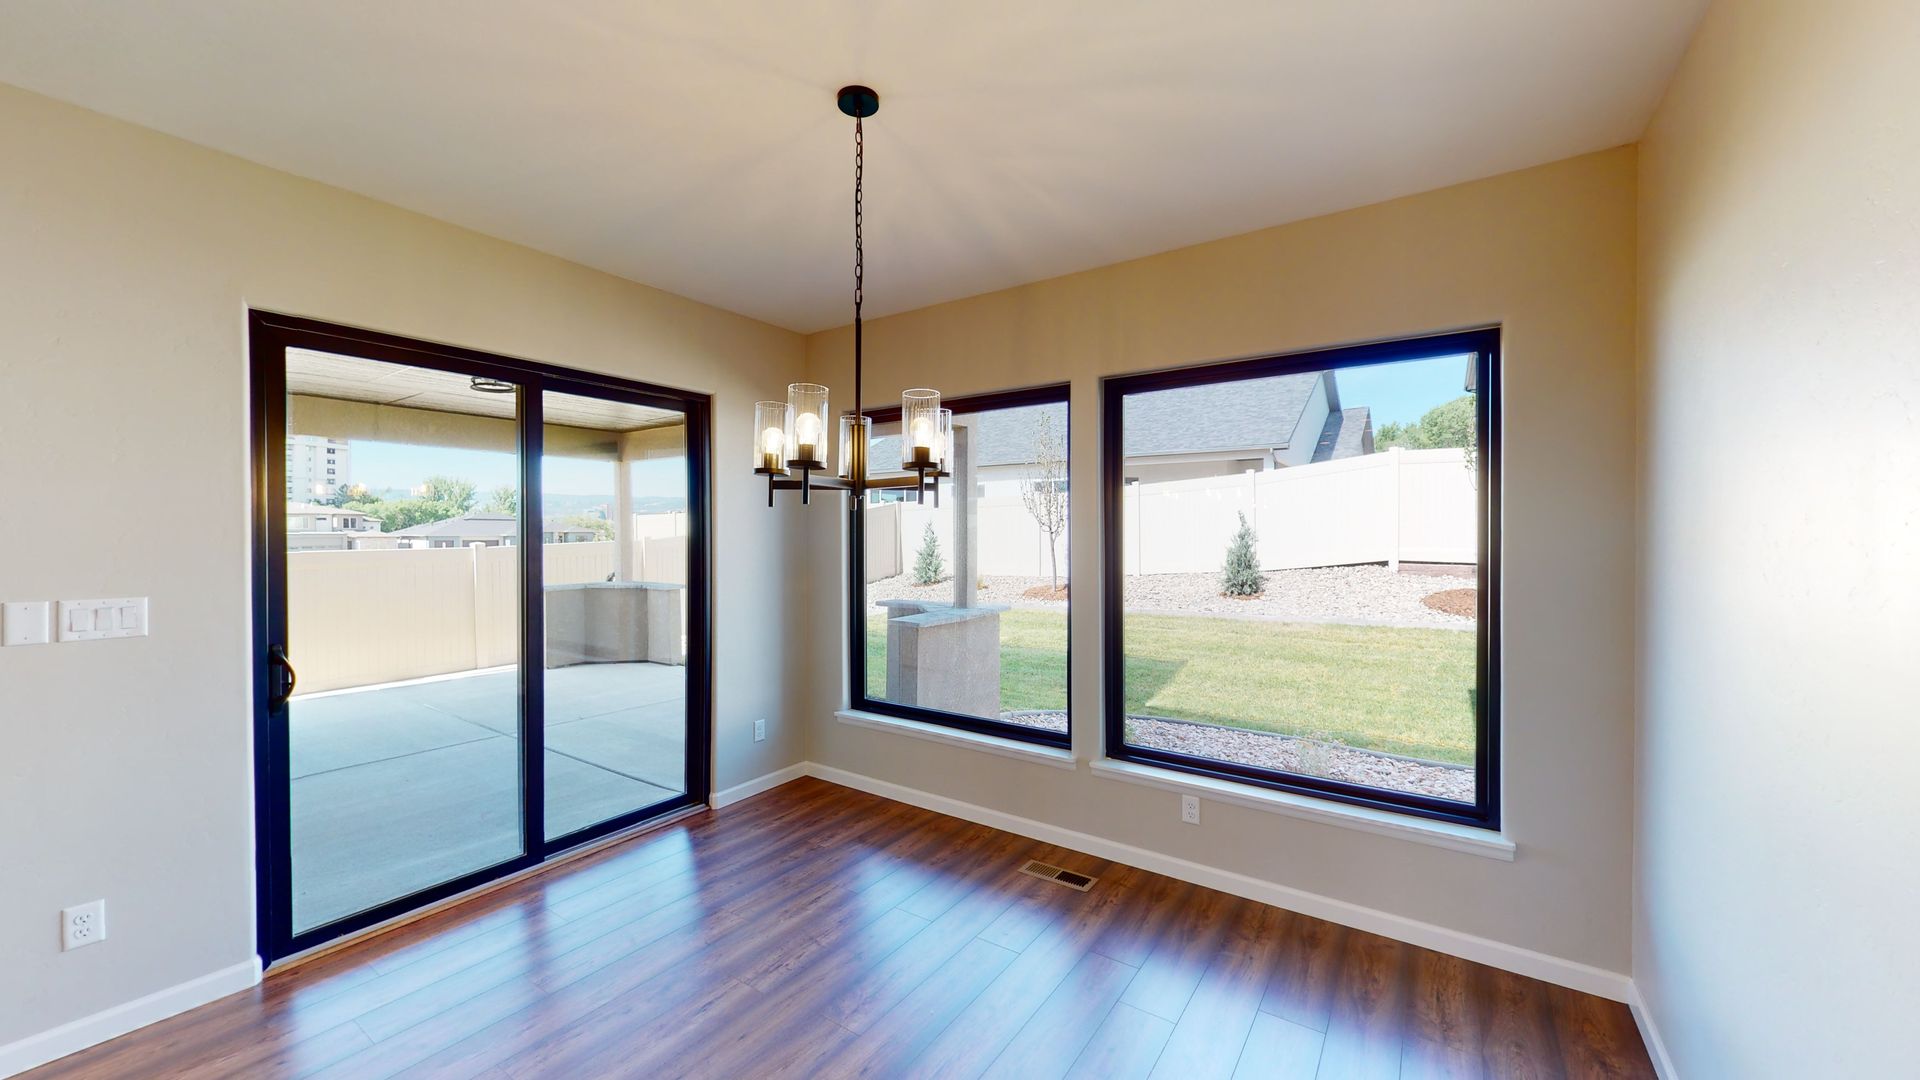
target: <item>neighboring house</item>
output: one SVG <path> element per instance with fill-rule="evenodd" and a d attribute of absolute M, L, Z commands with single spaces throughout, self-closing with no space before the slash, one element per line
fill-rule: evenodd
<path fill-rule="evenodd" d="M 394 545 L 373 540 L 380 536 L 381 520 L 363 512 L 305 502 L 291 501 L 287 505 L 287 527 L 286 550 L 291 551 L 345 550 Z"/>
<path fill-rule="evenodd" d="M 513 546 L 517 541 L 519 528 L 517 516 L 509 513 L 472 512 L 455 517 L 402 529 L 385 535 L 398 539 L 403 546 L 415 548 L 436 548 Z M 548 517 L 543 532 L 543 544 L 590 542 L 599 539 L 599 534 L 592 528 L 569 525 Z"/>
<path fill-rule="evenodd" d="M 1342 407 L 1335 371 L 1323 371 L 1279 376 L 1239 383 L 1183 387 L 1128 397 L 1124 447 L 1126 480 L 1153 482 L 1266 470 L 1373 453 L 1373 434 L 1368 407 Z M 1017 494 L 1030 477 L 1037 420 L 1051 405 L 998 410 L 971 417 L 974 458 L 980 477 L 979 494 L 988 497 Z M 899 459 L 898 436 L 875 439 L 870 459 L 880 471 Z"/>
<path fill-rule="evenodd" d="M 379 532 L 381 523 L 380 519 L 359 511 L 304 502 L 289 502 L 287 506 L 288 531 L 297 532 Z"/>

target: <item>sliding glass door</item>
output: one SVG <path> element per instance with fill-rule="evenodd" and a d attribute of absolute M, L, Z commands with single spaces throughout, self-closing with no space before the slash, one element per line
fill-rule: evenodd
<path fill-rule="evenodd" d="M 558 851 L 705 798 L 708 773 L 704 397 L 296 319 L 256 314 L 251 325 L 255 406 L 255 629 L 262 956 L 270 961 L 535 864 Z"/>
<path fill-rule="evenodd" d="M 680 412 L 550 390 L 543 394 L 542 539 L 545 614 L 544 731 L 546 747 L 545 828 L 548 838 L 560 838 L 643 807 L 673 799 L 687 792 L 688 469 L 686 416 Z"/>

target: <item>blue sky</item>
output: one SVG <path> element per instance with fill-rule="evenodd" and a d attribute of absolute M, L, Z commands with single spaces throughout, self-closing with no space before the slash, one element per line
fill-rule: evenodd
<path fill-rule="evenodd" d="M 1339 370 L 1336 377 L 1342 406 L 1348 408 L 1366 406 L 1371 409 L 1371 420 L 1376 431 L 1383 423 L 1416 421 L 1429 409 L 1464 394 L 1468 357 L 1463 355 L 1426 360 L 1370 365 Z"/>
<path fill-rule="evenodd" d="M 374 490 L 410 489 L 429 476 L 440 475 L 471 481 L 482 496 L 500 486 L 518 486 L 518 455 L 510 453 L 358 440 L 351 441 L 351 481 Z M 611 497 L 615 469 L 611 462 L 549 456 L 542 460 L 546 491 L 553 494 Z M 685 460 L 637 462 L 633 469 L 636 496 L 685 496 Z"/>

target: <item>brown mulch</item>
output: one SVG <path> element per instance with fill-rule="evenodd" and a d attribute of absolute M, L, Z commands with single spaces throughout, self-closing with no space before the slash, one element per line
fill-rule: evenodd
<path fill-rule="evenodd" d="M 1421 602 L 1427 607 L 1444 613 L 1467 618 L 1477 618 L 1477 588 L 1458 588 L 1439 591 L 1428 595 Z"/>
<path fill-rule="evenodd" d="M 1048 601 L 1062 601 L 1068 599 L 1068 586 L 1062 585 L 1056 588 L 1048 585 L 1039 585 L 1024 590 L 1022 595 L 1027 598 Z"/>

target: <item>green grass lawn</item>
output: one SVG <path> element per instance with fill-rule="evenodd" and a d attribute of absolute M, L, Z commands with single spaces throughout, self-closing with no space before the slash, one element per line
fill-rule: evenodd
<path fill-rule="evenodd" d="M 1474 744 L 1475 635 L 1458 631 L 1363 626 L 1276 623 L 1199 617 L 1130 615 L 1126 620 L 1127 708 L 1132 713 L 1335 739 L 1348 745 L 1452 763 L 1471 764 Z M 1002 613 L 1002 709 L 1063 709 L 1066 697 L 1066 622 L 1063 613 L 1019 609 Z M 878 616 L 869 622 L 867 670 L 869 696 L 885 697 L 885 624 Z M 1083 649 L 1098 649 L 1098 642 L 1082 642 Z"/>

